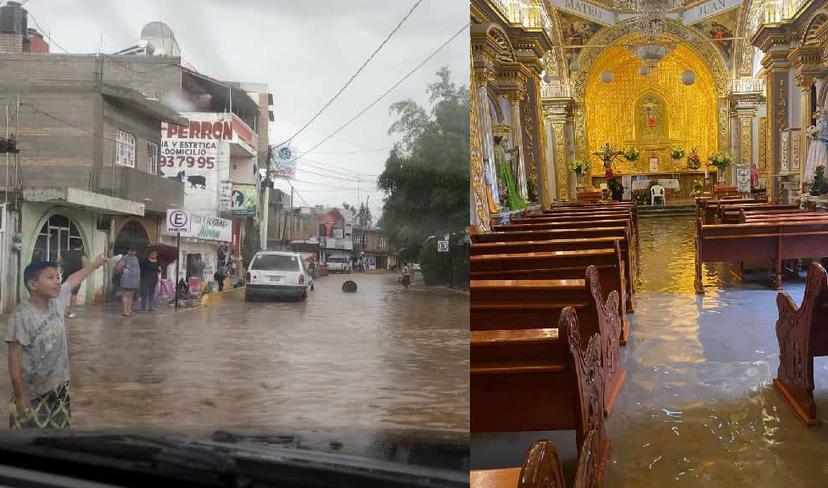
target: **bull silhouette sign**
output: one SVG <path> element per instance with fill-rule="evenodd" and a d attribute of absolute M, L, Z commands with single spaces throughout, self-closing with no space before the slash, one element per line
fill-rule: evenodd
<path fill-rule="evenodd" d="M 189 183 L 189 188 L 195 188 L 206 189 L 206 177 L 202 175 L 191 175 L 187 176 L 185 171 L 181 170 L 174 176 L 168 177 L 171 179 L 176 179 L 182 182 Z"/>

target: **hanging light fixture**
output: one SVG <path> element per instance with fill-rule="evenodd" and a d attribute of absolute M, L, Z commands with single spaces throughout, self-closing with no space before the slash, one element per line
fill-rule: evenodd
<path fill-rule="evenodd" d="M 682 83 L 687 86 L 692 85 L 695 81 L 696 75 L 694 71 L 690 69 L 682 71 L 680 78 Z"/>
<path fill-rule="evenodd" d="M 643 65 L 639 68 L 639 72 L 642 77 L 644 77 L 648 76 L 650 72 L 650 68 L 648 66 L 644 65 Z"/>
<path fill-rule="evenodd" d="M 614 79 L 614 75 L 611 71 L 607 70 L 603 70 L 600 74 L 600 78 L 602 82 L 606 84 L 610 84 L 612 83 Z"/>
<path fill-rule="evenodd" d="M 637 47 L 635 52 L 637 56 L 642 62 L 646 66 L 651 69 L 654 69 L 658 64 L 668 53 L 668 49 L 662 45 L 652 43 L 650 44 L 645 44 Z"/>

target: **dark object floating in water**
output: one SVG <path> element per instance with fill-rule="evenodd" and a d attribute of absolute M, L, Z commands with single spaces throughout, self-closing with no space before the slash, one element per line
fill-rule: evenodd
<path fill-rule="evenodd" d="M 342 287 L 342 291 L 348 293 L 356 293 L 357 291 L 357 285 L 354 281 L 348 280 L 343 283 Z"/>

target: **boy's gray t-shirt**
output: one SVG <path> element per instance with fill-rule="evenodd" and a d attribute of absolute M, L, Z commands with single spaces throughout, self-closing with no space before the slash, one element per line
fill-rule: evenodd
<path fill-rule="evenodd" d="M 21 302 L 15 309 L 9 318 L 5 342 L 19 341 L 22 346 L 21 365 L 23 383 L 31 399 L 41 396 L 65 383 L 70 378 L 69 369 L 67 340 L 64 317 L 71 295 L 71 287 L 64 283 L 58 296 L 49 300 L 47 312 L 42 311 L 28 301 Z"/>

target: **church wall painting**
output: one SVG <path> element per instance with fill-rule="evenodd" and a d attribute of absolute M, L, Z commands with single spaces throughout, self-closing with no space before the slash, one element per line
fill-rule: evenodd
<path fill-rule="evenodd" d="M 716 16 L 707 19 L 692 25 L 697 29 L 701 31 L 706 37 L 710 38 L 712 42 L 723 55 L 728 70 L 732 70 L 735 45 L 734 35 L 738 18 L 739 9 L 733 9 Z"/>
<path fill-rule="evenodd" d="M 558 12 L 561 28 L 562 39 L 565 46 L 582 46 L 587 44 L 588 42 L 603 26 L 599 24 L 559 10 Z M 568 48 L 564 50 L 564 55 L 567 60 L 567 65 L 570 66 L 576 60 L 582 48 Z"/>

